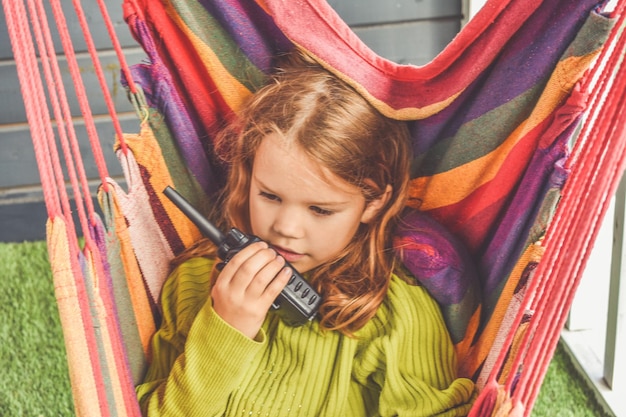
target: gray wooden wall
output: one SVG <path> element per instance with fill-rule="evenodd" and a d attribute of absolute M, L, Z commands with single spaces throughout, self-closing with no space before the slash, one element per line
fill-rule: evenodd
<path fill-rule="evenodd" d="M 0 241 L 44 240 L 47 216 L 40 187 L 40 180 L 27 122 L 5 19 L 3 12 L 0 16 Z M 444 48 L 458 32 L 463 18 L 461 0 L 329 0 L 330 4 L 368 46 L 380 55 L 398 63 L 424 65 Z M 110 176 L 121 177 L 121 170 L 112 151 L 114 134 L 90 58 L 86 53 L 82 34 L 74 16 L 71 0 L 63 0 L 70 32 L 75 42 L 84 83 L 90 98 L 90 106 L 96 118 L 98 130 L 108 164 Z M 88 18 L 118 113 L 125 131 L 136 132 L 139 126 L 134 113 L 119 83 L 119 63 L 110 46 L 110 42 L 96 5 L 84 0 L 83 6 Z M 122 16 L 121 1 L 108 1 L 109 12 L 130 64 L 138 62 L 145 56 L 130 35 Z M 86 169 L 95 189 L 99 182 L 86 135 L 79 122 L 77 132 L 84 150 Z M 71 80 L 65 64 L 61 59 L 61 68 L 68 84 L 68 96 L 72 95 Z M 76 100 L 70 100 L 73 114 L 80 119 L 80 113 Z M 56 38 L 57 52 L 62 53 L 60 42 Z"/>

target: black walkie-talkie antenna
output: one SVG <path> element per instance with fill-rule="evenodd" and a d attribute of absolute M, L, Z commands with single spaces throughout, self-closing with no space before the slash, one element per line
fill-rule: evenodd
<path fill-rule="evenodd" d="M 177 192 L 168 185 L 163 192 L 198 228 L 203 235 L 211 240 L 214 244 L 218 246 L 222 244 L 226 238 L 224 234 L 217 228 L 213 224 L 209 222 L 185 199 Z"/>

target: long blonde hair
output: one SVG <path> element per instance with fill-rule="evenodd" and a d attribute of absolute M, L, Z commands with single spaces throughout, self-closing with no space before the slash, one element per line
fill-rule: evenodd
<path fill-rule="evenodd" d="M 279 67 L 270 83 L 254 94 L 239 115 L 238 120 L 225 131 L 218 145 L 219 154 L 229 165 L 230 171 L 220 207 L 222 224 L 236 227 L 251 233 L 248 199 L 254 157 L 261 140 L 270 133 L 277 133 L 289 141 L 293 141 L 312 159 L 339 177 L 361 189 L 366 203 L 381 197 L 389 184 L 392 188 L 391 197 L 370 223 L 362 224 L 351 242 L 335 259 L 310 271 L 309 280 L 324 298 L 320 311 L 320 327 L 350 334 L 359 329 L 372 317 L 385 297 L 395 260 L 392 248 L 392 235 L 407 198 L 411 152 L 406 124 L 384 117 L 351 87 L 304 55 L 290 53 Z"/>

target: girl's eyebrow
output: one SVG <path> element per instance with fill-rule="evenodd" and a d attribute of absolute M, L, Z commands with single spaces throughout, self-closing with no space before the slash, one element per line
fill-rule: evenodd
<path fill-rule="evenodd" d="M 328 208 L 340 208 L 348 205 L 350 203 L 347 201 L 337 201 L 333 202 L 311 201 L 312 202 L 307 202 L 307 205 L 314 206 L 318 206 Z"/>
<path fill-rule="evenodd" d="M 350 200 L 342 201 L 315 201 L 311 200 L 306 202 L 307 205 L 316 206 L 330 207 L 335 208 L 340 208 L 346 206 L 350 204 Z M 272 188 L 268 186 L 264 183 L 257 177 L 253 177 L 256 181 L 260 190 L 263 192 L 266 192 L 270 194 L 276 195 L 280 198 L 280 194 L 272 190 Z"/>

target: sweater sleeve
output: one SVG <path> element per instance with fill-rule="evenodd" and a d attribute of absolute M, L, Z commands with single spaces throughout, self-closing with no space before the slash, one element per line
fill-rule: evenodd
<path fill-rule="evenodd" d="M 203 416 L 221 415 L 233 390 L 237 387 L 248 364 L 265 342 L 265 334 L 261 331 L 255 340 L 251 340 L 223 321 L 213 310 L 209 295 L 210 272 L 213 264 L 210 260 L 198 258 L 186 262 L 176 269 L 165 283 L 162 292 L 163 321 L 152 342 L 152 361 L 143 383 L 135 388 L 143 415 L 154 416 L 166 415 Z"/>
<path fill-rule="evenodd" d="M 355 377 L 360 383 L 370 386 L 374 383 L 379 393 L 378 408 L 381 416 L 464 416 L 469 412 L 474 396 L 474 384 L 470 379 L 456 377 L 456 358 L 454 348 L 444 322 L 438 305 L 421 286 L 410 285 L 395 276 L 390 286 L 387 301 L 380 308 L 372 327 L 380 333 L 359 355 L 355 369 Z"/>

